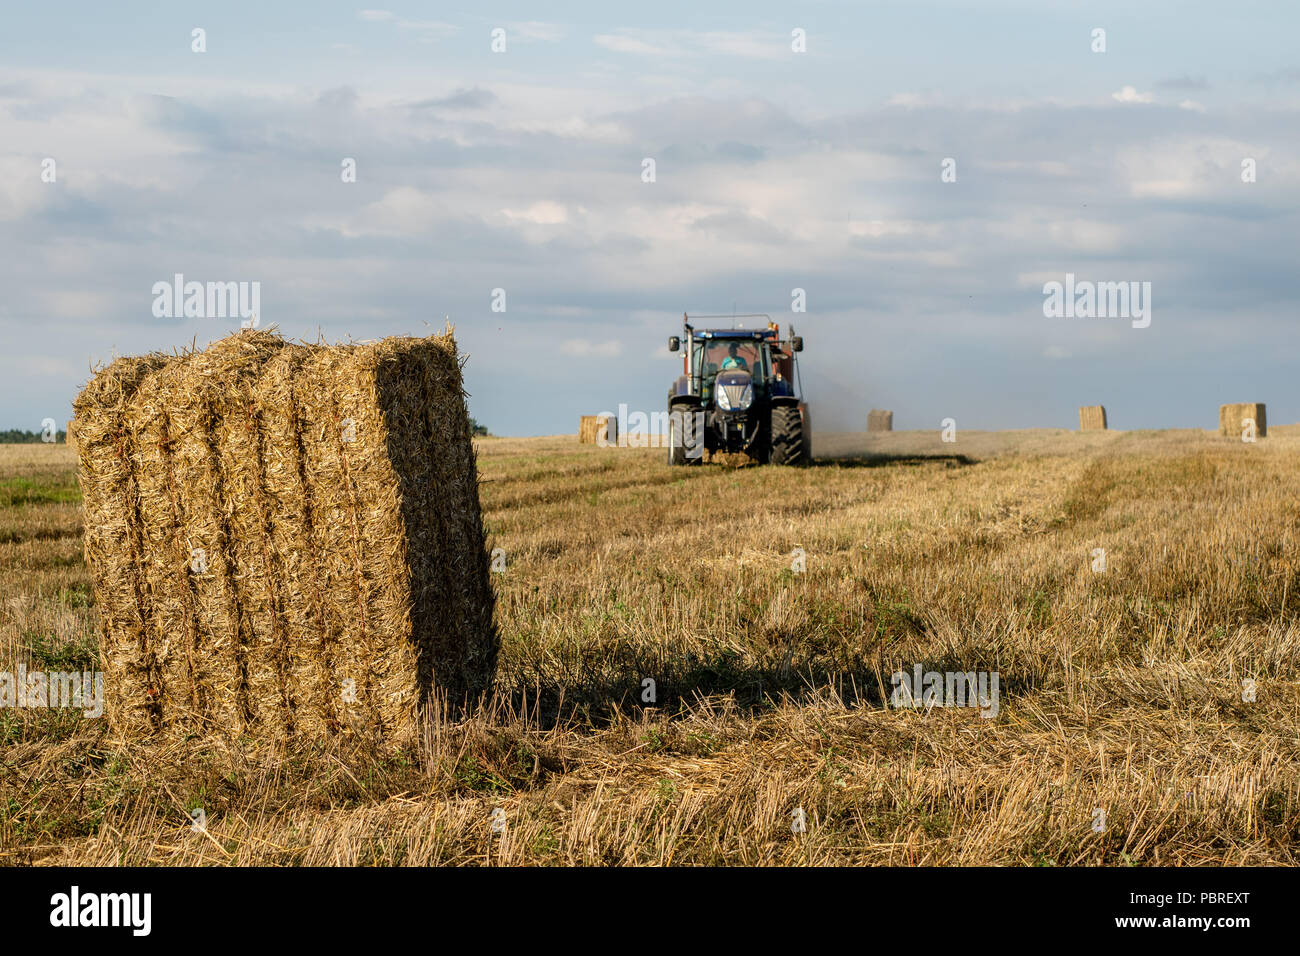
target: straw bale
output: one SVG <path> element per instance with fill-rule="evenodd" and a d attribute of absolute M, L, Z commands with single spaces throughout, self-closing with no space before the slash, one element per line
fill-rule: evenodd
<path fill-rule="evenodd" d="M 1079 408 L 1080 431 L 1107 430 L 1108 426 L 1107 416 L 1105 406 L 1084 406 Z"/>
<path fill-rule="evenodd" d="M 603 430 L 607 445 L 616 445 L 618 436 L 617 417 L 606 414 L 604 415 L 585 415 L 580 417 L 579 442 L 583 444 L 598 444 Z"/>
<path fill-rule="evenodd" d="M 76 401 L 78 477 L 84 500 L 84 547 L 87 563 L 93 570 L 105 687 L 132 688 L 137 692 L 122 696 L 113 716 L 124 732 L 143 732 L 155 724 L 159 713 L 157 696 L 160 683 L 153 645 L 155 630 L 151 599 L 141 557 L 144 551 L 136 473 L 132 463 L 132 441 L 126 427 L 127 405 L 143 379 L 166 363 L 166 356 L 154 355 L 118 359 L 88 384 Z"/>
<path fill-rule="evenodd" d="M 1264 403 L 1236 403 L 1219 406 L 1219 430 L 1222 435 L 1240 440 L 1243 433 L 1243 419 L 1253 419 L 1256 426 L 1256 438 L 1264 438 L 1267 434 L 1266 407 Z"/>
<path fill-rule="evenodd" d="M 471 437 L 454 340 L 448 335 L 341 346 L 288 344 L 271 332 L 248 331 L 180 356 L 120 360 L 99 373 L 76 401 L 82 486 L 87 505 L 87 557 L 104 617 L 101 623 L 110 722 L 128 735 L 159 729 L 236 732 L 278 738 L 366 727 L 397 738 L 413 733 L 418 707 L 436 690 L 456 706 L 490 687 L 498 646 Z"/>
<path fill-rule="evenodd" d="M 889 410 L 883 410 L 873 409 L 869 411 L 867 427 L 867 432 L 887 432 L 892 431 L 892 425 L 893 413 Z"/>

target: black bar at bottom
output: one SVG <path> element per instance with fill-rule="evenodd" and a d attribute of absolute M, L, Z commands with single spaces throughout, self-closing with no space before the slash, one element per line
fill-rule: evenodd
<path fill-rule="evenodd" d="M 1282 908 L 1296 875 L 1286 869 L 624 869 L 620 870 L 562 869 L 34 869 L 0 869 L 0 912 L 7 945 L 38 937 L 116 938 L 128 944 L 150 940 L 216 943 L 222 940 L 371 945 L 413 931 L 452 943 L 465 932 L 505 943 L 545 936 L 651 945 L 700 942 L 715 937 L 732 945 L 751 937 L 771 943 L 773 931 L 860 939 L 864 943 L 973 940 L 1044 930 L 1039 945 L 1107 938 L 1185 939 L 1192 934 L 1227 945 L 1258 928 L 1278 930 L 1289 922 Z"/>

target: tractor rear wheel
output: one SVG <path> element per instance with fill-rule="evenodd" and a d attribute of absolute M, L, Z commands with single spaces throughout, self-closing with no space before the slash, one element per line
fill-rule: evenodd
<path fill-rule="evenodd" d="M 781 405 L 772 408 L 769 463 L 776 465 L 801 465 L 807 462 L 807 451 L 803 435 L 802 417 L 798 407 Z"/>

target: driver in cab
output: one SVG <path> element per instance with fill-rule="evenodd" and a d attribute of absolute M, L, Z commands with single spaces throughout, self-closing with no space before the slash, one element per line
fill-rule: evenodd
<path fill-rule="evenodd" d="M 738 354 L 738 343 L 731 343 L 728 348 L 728 355 L 723 360 L 721 364 L 721 370 L 738 369 L 748 371 L 748 366 L 746 360 Z"/>

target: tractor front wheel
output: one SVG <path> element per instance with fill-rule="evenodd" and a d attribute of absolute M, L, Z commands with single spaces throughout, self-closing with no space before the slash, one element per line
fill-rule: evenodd
<path fill-rule="evenodd" d="M 776 465 L 802 465 L 807 463 L 807 451 L 803 435 L 802 417 L 798 407 L 781 405 L 772 408 L 769 463 Z"/>
<path fill-rule="evenodd" d="M 687 436 L 678 433 L 685 417 L 692 414 L 695 410 L 694 404 L 689 402 L 671 403 L 669 408 L 668 443 L 668 465 L 673 466 L 683 466 L 701 461 L 698 457 L 694 459 L 688 458 L 686 443 Z M 703 435 L 694 435 L 695 441 L 703 441 Z"/>

